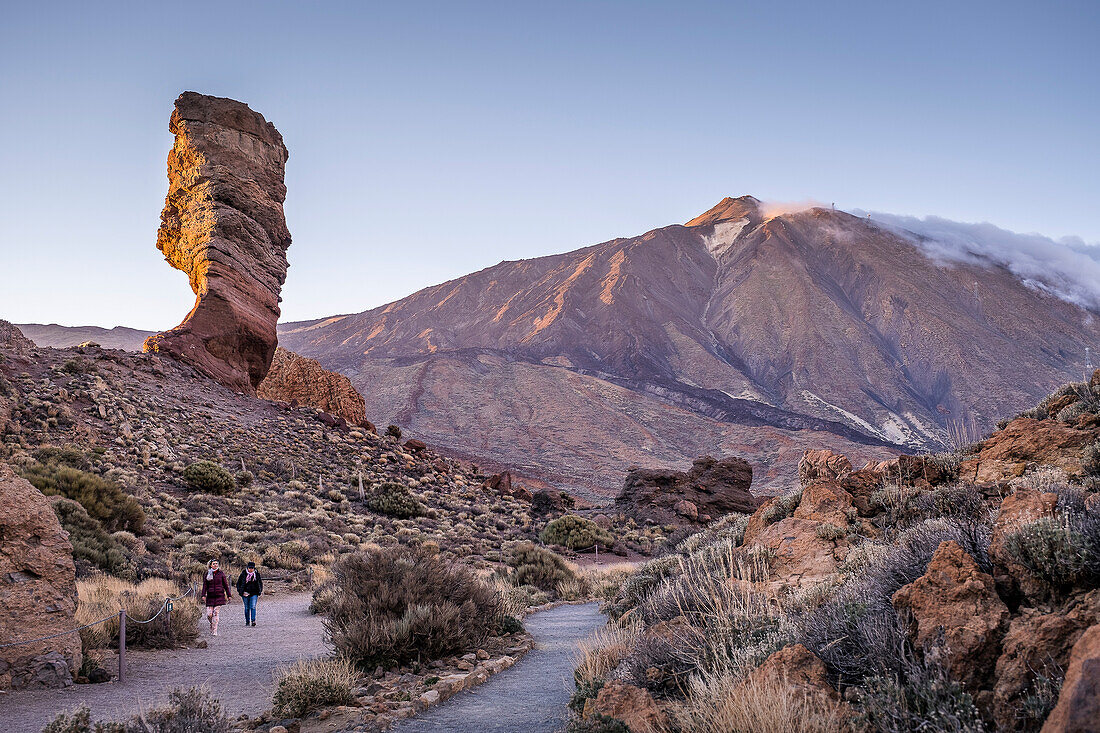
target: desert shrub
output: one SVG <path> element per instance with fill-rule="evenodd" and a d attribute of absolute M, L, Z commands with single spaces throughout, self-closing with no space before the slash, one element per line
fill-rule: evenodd
<path fill-rule="evenodd" d="M 517 633 L 524 631 L 523 623 L 516 617 L 511 615 L 502 615 L 497 627 L 497 633 L 501 635 L 505 635 Z"/>
<path fill-rule="evenodd" d="M 205 733 L 230 733 L 230 723 L 220 703 L 214 699 L 203 689 L 193 687 L 187 690 L 175 689 L 169 693 L 169 702 L 165 707 L 157 708 L 135 716 L 125 725 L 125 733 L 194 733 L 198 731 Z"/>
<path fill-rule="evenodd" d="M 926 731 L 938 731 L 958 733 L 983 733 L 985 728 L 973 699 L 950 677 L 945 669 L 930 658 L 920 661 L 908 660 L 903 674 L 870 676 L 865 680 L 863 686 L 855 691 L 859 713 L 856 724 L 867 729 L 887 733 L 916 733 Z"/>
<path fill-rule="evenodd" d="M 208 460 L 201 460 L 187 466 L 183 472 L 183 477 L 190 487 L 201 492 L 215 494 L 229 494 L 235 486 L 234 477 L 230 472 L 218 464 Z"/>
<path fill-rule="evenodd" d="M 989 512 L 983 497 L 976 487 L 971 484 L 951 484 L 937 487 L 930 491 L 920 491 L 908 504 L 916 515 L 924 519 L 943 518 L 959 518 L 971 520 L 980 520 Z"/>
<path fill-rule="evenodd" d="M 667 555 L 646 562 L 622 582 L 615 598 L 608 606 L 607 611 L 614 621 L 631 609 L 639 607 L 656 589 L 665 578 L 680 572 L 684 558 L 679 555 Z"/>
<path fill-rule="evenodd" d="M 355 702 L 354 692 L 359 677 L 353 665 L 344 658 L 300 660 L 293 664 L 278 668 L 274 673 L 275 690 L 272 699 L 273 710 L 282 717 L 299 718 L 314 710 L 327 706 L 346 705 Z"/>
<path fill-rule="evenodd" d="M 415 550 L 400 548 L 380 548 L 345 556 L 334 565 L 332 582 L 336 589 L 324 625 L 336 651 L 364 667 L 438 658 L 480 644 L 498 626 L 501 614 L 501 596 L 467 569 Z"/>
<path fill-rule="evenodd" d="M 567 728 L 567 733 L 631 733 L 630 728 L 621 720 L 597 713 L 590 716 L 586 719 L 577 718 L 570 721 Z"/>
<path fill-rule="evenodd" d="M 80 503 L 58 496 L 51 499 L 51 505 L 64 530 L 69 533 L 69 540 L 73 547 L 73 557 L 80 575 L 84 575 L 94 568 L 115 575 L 125 574 L 129 569 L 128 557 L 124 546 L 112 537 L 97 520 L 91 517 Z"/>
<path fill-rule="evenodd" d="M 507 563 L 512 569 L 510 576 L 511 582 L 518 586 L 532 585 L 546 592 L 555 592 L 559 584 L 573 580 L 576 576 L 564 559 L 552 551 L 529 542 L 521 542 L 511 548 L 507 558 Z"/>
<path fill-rule="evenodd" d="M 367 506 L 371 511 L 396 518 L 408 518 L 422 516 L 425 512 L 425 507 L 417 498 L 413 496 L 407 487 L 397 483 L 387 482 L 373 488 L 367 495 L 365 500 Z"/>
<path fill-rule="evenodd" d="M 726 733 L 730 731 L 744 731 L 754 733 L 832 733 L 849 729 L 849 720 L 840 704 L 820 695 L 808 694 L 805 690 L 774 677 L 754 678 L 742 683 L 740 679 L 724 674 L 712 674 L 693 678 L 688 701 L 674 710 L 674 716 L 681 730 L 697 733 Z"/>
<path fill-rule="evenodd" d="M 761 513 L 761 518 L 763 522 L 763 526 L 768 526 L 791 516 L 797 508 L 801 500 L 802 494 L 802 489 L 797 489 L 775 498 L 771 504 Z"/>
<path fill-rule="evenodd" d="M 242 470 L 234 474 L 234 480 L 236 485 L 245 488 L 249 487 L 252 483 L 254 479 L 254 476 L 252 472 L 246 470 Z"/>
<path fill-rule="evenodd" d="M 63 446 L 45 445 L 36 450 L 34 454 L 34 459 L 43 464 L 56 464 L 82 470 L 87 470 L 91 468 L 91 462 L 87 454 L 75 446 Z"/>
<path fill-rule="evenodd" d="M 386 427 L 384 435 L 392 438 L 399 441 L 402 436 L 402 431 L 400 427 L 396 425 L 392 424 Z"/>
<path fill-rule="evenodd" d="M 694 552 L 705 546 L 721 541 L 728 541 L 737 546 L 742 544 L 746 528 L 751 515 L 740 513 L 732 513 L 724 516 L 703 530 L 692 534 L 674 545 L 674 552 L 686 554 Z"/>
<path fill-rule="evenodd" d="M 885 546 L 867 558 L 867 564 L 861 572 L 853 573 L 831 598 L 812 609 L 799 614 L 795 621 L 798 639 L 823 660 L 833 678 L 844 684 L 858 684 L 860 680 L 873 675 L 888 676 L 904 673 L 900 666 L 908 634 L 890 603 L 897 590 L 923 575 L 933 554 L 943 541 L 953 540 L 975 559 L 984 572 L 992 571 L 988 556 L 989 529 L 987 525 L 957 520 L 941 520 L 925 521 L 899 534 L 892 545 Z"/>
<path fill-rule="evenodd" d="M 600 677 L 591 679 L 575 681 L 575 689 L 568 703 L 569 709 L 578 715 L 582 713 L 587 700 L 596 698 L 606 682 L 604 678 Z"/>
<path fill-rule="evenodd" d="M 1082 452 L 1081 465 L 1086 474 L 1093 476 L 1100 476 L 1100 442 L 1096 442 L 1086 447 Z"/>
<path fill-rule="evenodd" d="M 834 541 L 842 538 L 846 536 L 846 530 L 836 525 L 828 523 L 820 523 L 815 529 L 815 535 L 820 538 L 829 541 Z"/>
<path fill-rule="evenodd" d="M 21 474 L 40 491 L 47 496 L 62 496 L 77 502 L 84 508 L 89 516 L 96 520 L 109 532 L 124 530 L 139 533 L 144 529 L 145 513 L 136 499 L 128 494 L 115 482 L 100 476 L 63 463 L 64 456 L 51 452 L 41 451 L 48 456 L 52 455 L 55 460 L 47 463 L 34 463 Z"/>
<path fill-rule="evenodd" d="M 561 545 L 573 550 L 582 550 L 591 548 L 598 543 L 602 549 L 610 549 L 615 543 L 613 535 L 600 527 L 593 521 L 574 515 L 565 515 L 554 520 L 547 524 L 540 535 L 540 540 L 546 544 Z"/>
<path fill-rule="evenodd" d="M 610 624 L 601 628 L 579 643 L 575 657 L 574 681 L 579 690 L 584 685 L 590 685 L 596 681 L 605 679 L 622 661 L 631 651 L 640 634 L 640 629 L 633 625 Z"/>
<path fill-rule="evenodd" d="M 84 705 L 72 714 L 61 714 L 43 729 L 44 733 L 230 733 L 230 723 L 221 705 L 204 690 L 192 687 L 188 690 L 174 689 L 169 694 L 169 702 L 165 707 L 149 710 L 134 716 L 124 723 L 104 722 L 92 722 L 89 709 Z"/>
<path fill-rule="evenodd" d="M 1070 491 L 1064 491 L 1059 498 L 1059 509 L 1055 516 L 1041 518 L 1021 525 L 1005 537 L 1005 550 L 1034 576 L 1056 591 L 1064 591 L 1079 587 L 1088 587 L 1100 582 L 1100 512 L 1090 511 L 1085 507 L 1083 498 Z"/>
<path fill-rule="evenodd" d="M 125 608 L 128 616 L 136 620 L 146 620 L 160 611 L 166 598 L 183 596 L 183 590 L 173 583 L 162 579 L 151 579 L 135 584 L 117 578 L 101 575 L 77 583 L 78 604 L 76 616 L 77 625 L 84 625 L 105 617 L 116 615 L 120 609 Z M 171 627 L 167 630 L 161 621 L 165 616 L 150 624 L 127 623 L 127 645 L 134 648 L 164 648 L 191 641 L 198 637 L 198 623 L 202 612 L 194 596 L 174 601 L 171 616 Z M 97 649 L 116 644 L 118 636 L 118 619 L 112 619 L 81 631 L 82 646 L 87 649 Z"/>
<path fill-rule="evenodd" d="M 1016 717 L 1027 731 L 1039 731 L 1045 721 L 1056 705 L 1064 680 L 1064 673 L 1057 664 L 1052 664 L 1046 669 L 1036 674 L 1017 707 Z"/>

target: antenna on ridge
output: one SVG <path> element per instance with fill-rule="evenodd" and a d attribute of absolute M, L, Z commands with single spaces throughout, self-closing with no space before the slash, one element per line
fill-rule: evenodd
<path fill-rule="evenodd" d="M 1089 381 L 1094 370 L 1093 364 L 1091 360 L 1091 349 L 1087 345 L 1085 348 L 1085 368 L 1084 381 L 1088 382 Z"/>

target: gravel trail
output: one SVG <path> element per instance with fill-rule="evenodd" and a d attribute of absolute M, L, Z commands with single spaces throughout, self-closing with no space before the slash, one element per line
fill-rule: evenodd
<path fill-rule="evenodd" d="M 328 653 L 320 617 L 308 614 L 309 593 L 260 597 L 256 627 L 244 627 L 243 608 L 239 599 L 222 609 L 218 638 L 210 636 L 205 618 L 200 619 L 200 638 L 207 640 L 209 648 L 153 651 L 127 651 L 127 681 L 123 684 L 113 682 L 95 685 L 77 685 L 61 690 L 19 691 L 0 695 L 0 729 L 6 733 L 37 733 L 59 713 L 72 711 L 83 703 L 90 706 L 94 719 L 125 719 L 134 713 L 164 703 L 171 688 L 206 684 L 232 718 L 244 713 L 257 714 L 270 707 L 272 670 L 281 664 Z"/>
<path fill-rule="evenodd" d="M 572 674 L 577 643 L 607 622 L 598 611 L 598 603 L 582 605 L 567 605 L 534 614 L 523 621 L 539 645 L 511 668 L 494 676 L 482 685 L 463 692 L 414 718 L 403 721 L 392 728 L 393 733 L 484 733 L 488 731 L 535 733 L 554 733 L 564 730 L 568 719 L 567 703 L 573 691 Z"/>

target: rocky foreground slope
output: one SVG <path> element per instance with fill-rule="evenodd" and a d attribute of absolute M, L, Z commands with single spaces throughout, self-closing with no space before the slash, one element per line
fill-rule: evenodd
<path fill-rule="evenodd" d="M 926 256 L 919 237 L 842 212 L 820 208 L 773 215 L 753 197 L 727 199 L 692 221 L 558 255 L 499 264 L 366 312 L 280 326 L 282 344 L 352 378 L 376 420 L 397 423 L 466 454 L 512 466 L 546 481 L 611 497 L 630 464 L 682 470 L 696 455 L 740 455 L 754 462 L 758 487 L 776 490 L 792 477 L 803 449 L 829 448 L 863 460 L 887 457 L 899 447 L 941 449 L 951 435 L 976 438 L 1000 417 L 1032 404 L 1054 386 L 1080 377 L 1085 345 L 1100 340 L 1100 320 L 1087 310 L 1023 283 L 1008 270 L 980 257 L 947 266 Z"/>

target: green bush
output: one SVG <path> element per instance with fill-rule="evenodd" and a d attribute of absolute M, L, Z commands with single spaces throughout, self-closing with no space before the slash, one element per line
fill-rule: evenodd
<path fill-rule="evenodd" d="M 343 556 L 333 567 L 332 594 L 326 606 L 325 628 L 335 650 L 366 669 L 418 660 L 425 661 L 466 650 L 481 643 L 498 628 L 503 614 L 501 598 L 497 592 L 479 579 L 467 568 L 447 563 L 438 556 L 415 549 L 397 547 L 377 549 Z"/>
<path fill-rule="evenodd" d="M 387 482 L 373 489 L 367 495 L 365 500 L 368 508 L 374 512 L 397 518 L 408 518 L 422 516 L 425 512 L 425 507 L 417 498 L 413 496 L 407 487 L 397 483 Z"/>
<path fill-rule="evenodd" d="M 1078 511 L 1064 510 L 1052 517 L 1044 517 L 1022 525 L 1005 537 L 1005 547 L 1008 553 L 1036 577 L 1055 590 L 1066 590 L 1079 587 L 1090 587 L 1100 581 L 1100 517 L 1085 510 Z"/>
<path fill-rule="evenodd" d="M 392 424 L 386 428 L 384 435 L 393 438 L 399 441 L 402 435 L 402 431 L 400 427 L 396 425 Z"/>
<path fill-rule="evenodd" d="M 550 522 L 544 529 L 540 535 L 540 540 L 546 544 L 559 545 L 575 550 L 582 550 L 591 548 L 598 543 L 604 549 L 609 549 L 616 543 L 612 534 L 606 531 L 590 520 L 574 515 L 565 515 Z"/>
<path fill-rule="evenodd" d="M 560 583 L 572 581 L 576 576 L 562 558 L 551 550 L 538 546 L 531 542 L 520 542 L 510 550 L 507 561 L 512 570 L 510 577 L 511 582 L 518 586 L 530 585 L 547 592 L 553 593 Z"/>
<path fill-rule="evenodd" d="M 343 659 L 316 659 L 312 660 L 300 660 L 294 664 L 278 669 L 275 674 L 275 690 L 272 700 L 274 712 L 283 717 L 300 718 L 314 710 L 328 706 L 347 705 L 355 702 L 354 690 L 359 677 L 350 663 Z"/>
<path fill-rule="evenodd" d="M 234 476 L 234 480 L 236 485 L 243 488 L 249 487 L 252 483 L 254 479 L 254 476 L 252 472 L 245 470 L 240 470 Z"/>
<path fill-rule="evenodd" d="M 190 487 L 200 492 L 216 494 L 227 494 L 235 487 L 234 476 L 227 470 L 216 463 L 206 460 L 200 460 L 186 467 L 183 473 L 183 477 Z"/>
<path fill-rule="evenodd" d="M 912 666 L 904 677 L 882 675 L 867 678 L 862 687 L 856 690 L 859 712 L 856 729 L 880 731 L 887 733 L 916 733 L 926 731 L 938 731 L 958 733 L 984 733 L 985 728 L 973 699 L 941 668 L 928 662 Z"/>
<path fill-rule="evenodd" d="M 579 680 L 575 681 L 575 690 L 568 704 L 569 709 L 579 715 L 583 712 L 586 701 L 597 697 L 599 692 L 607 682 L 602 678 L 595 678 L 590 680 Z"/>
<path fill-rule="evenodd" d="M 73 547 L 73 557 L 79 573 L 85 576 L 89 565 L 113 575 L 122 575 L 129 569 L 128 558 L 124 547 L 108 533 L 96 519 L 90 516 L 80 503 L 60 496 L 55 496 L 50 503 L 64 530 L 69 533 L 69 540 Z"/>
<path fill-rule="evenodd" d="M 136 499 L 123 491 L 118 484 L 98 475 L 67 465 L 59 460 L 44 463 L 40 462 L 33 464 L 23 471 L 22 475 L 41 492 L 48 496 L 61 496 L 79 503 L 89 515 L 110 532 L 122 530 L 139 533 L 144 529 L 145 513 Z M 46 451 L 39 452 L 46 455 Z"/>

